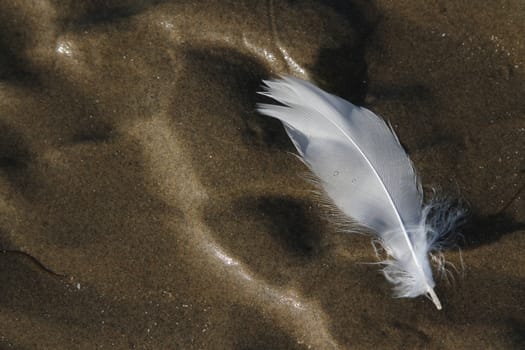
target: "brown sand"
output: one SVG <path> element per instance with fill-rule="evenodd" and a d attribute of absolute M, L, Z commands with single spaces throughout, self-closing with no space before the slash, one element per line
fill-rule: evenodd
<path fill-rule="evenodd" d="M 487 2 L 419 1 L 154 1 L 117 0 L 111 1 L 1 0 L 0 9 L 0 249 L 0 329 L 0 349 L 420 349 L 511 349 L 525 346 L 525 207 L 524 203 L 525 151 L 525 3 L 520 0 Z M 368 106 L 391 121 L 426 183 L 460 194 L 472 205 L 462 253 L 467 268 L 453 285 L 439 280 L 437 289 L 445 308 L 439 313 L 427 299 L 392 299 L 389 285 L 373 265 L 358 264 L 375 260 L 367 237 L 342 234 L 326 222 L 309 185 L 300 178 L 306 169 L 288 152 L 294 150 L 279 123 L 254 113 L 260 79 L 284 73 L 312 79 L 327 90 Z M 452 250 L 446 256 L 457 265 L 460 255 Z"/>

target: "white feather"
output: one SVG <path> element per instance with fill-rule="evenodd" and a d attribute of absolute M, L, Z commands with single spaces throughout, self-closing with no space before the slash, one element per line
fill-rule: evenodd
<path fill-rule="evenodd" d="M 435 284 L 429 262 L 429 254 L 438 240 L 435 233 L 440 231 L 431 227 L 426 222 L 429 209 L 423 206 L 423 193 L 412 163 L 391 128 L 379 117 L 367 109 L 356 106 L 336 96 L 327 93 L 308 82 L 290 77 L 272 81 L 264 81 L 266 90 L 260 93 L 272 98 L 284 105 L 258 104 L 258 112 L 279 119 L 303 160 L 320 181 L 322 188 L 337 207 L 347 216 L 376 233 L 388 256 L 382 263 L 384 276 L 393 284 L 396 297 L 414 297 L 426 294 L 440 310 L 442 305 L 434 291 Z"/>

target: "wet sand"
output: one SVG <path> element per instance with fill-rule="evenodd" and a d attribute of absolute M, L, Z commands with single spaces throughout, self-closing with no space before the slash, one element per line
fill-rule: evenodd
<path fill-rule="evenodd" d="M 9 349 L 447 349 L 516 349 L 525 346 L 525 201 L 525 78 L 525 4 L 521 1 L 496 1 L 481 5 L 474 2 L 362 1 L 52 1 L 3 0 L 0 4 L 0 298 L 0 349 Z M 427 299 L 393 299 L 387 282 L 374 265 L 360 264 L 375 260 L 369 237 L 341 233 L 331 222 L 303 175 L 307 170 L 290 152 L 294 150 L 279 122 L 254 113 L 261 79 L 290 74 L 311 80 L 327 90 L 370 108 L 390 121 L 413 160 L 425 185 L 459 196 L 469 203 L 470 213 L 461 244 L 465 269 L 451 282 L 437 280 L 437 290 L 445 309 L 437 311 Z M 458 266 L 461 254 L 453 249 L 445 256 Z"/>

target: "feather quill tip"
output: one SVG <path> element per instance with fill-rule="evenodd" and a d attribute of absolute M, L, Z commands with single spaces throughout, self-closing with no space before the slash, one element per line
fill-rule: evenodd
<path fill-rule="evenodd" d="M 441 302 L 440 301 L 436 293 L 435 293 L 433 288 L 430 288 L 428 291 L 428 296 L 430 300 L 434 303 L 437 309 L 437 310 L 441 310 L 442 308 Z"/>

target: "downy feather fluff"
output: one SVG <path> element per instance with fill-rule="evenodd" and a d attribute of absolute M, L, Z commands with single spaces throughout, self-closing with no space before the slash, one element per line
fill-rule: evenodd
<path fill-rule="evenodd" d="M 394 285 L 394 294 L 398 297 L 415 297 L 426 294 L 439 310 L 442 306 L 434 290 L 435 284 L 429 262 L 429 254 L 440 248 L 440 238 L 445 232 L 437 225 L 447 228 L 453 225 L 459 214 L 447 218 L 439 215 L 428 218 L 432 205 L 423 205 L 423 192 L 412 163 L 390 126 L 382 119 L 370 111 L 328 93 L 305 81 L 290 77 L 284 77 L 278 80 L 264 81 L 265 87 L 262 94 L 279 102 L 283 105 L 261 104 L 257 106 L 260 113 L 280 120 L 302 159 L 319 180 L 322 188 L 342 213 L 375 233 L 387 255 L 387 259 L 381 262 L 386 279 Z"/>

